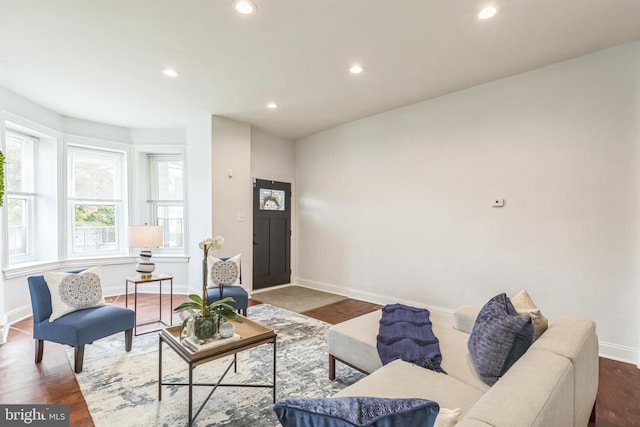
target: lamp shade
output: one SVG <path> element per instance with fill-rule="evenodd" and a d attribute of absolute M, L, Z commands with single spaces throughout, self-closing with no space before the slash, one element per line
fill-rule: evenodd
<path fill-rule="evenodd" d="M 163 243 L 163 236 L 164 234 L 162 226 L 156 226 L 143 225 L 139 226 L 128 226 L 128 246 L 132 248 L 148 248 L 161 246 Z"/>

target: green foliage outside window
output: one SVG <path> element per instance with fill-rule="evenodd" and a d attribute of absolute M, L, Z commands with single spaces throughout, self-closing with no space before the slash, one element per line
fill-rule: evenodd
<path fill-rule="evenodd" d="M 111 226 L 115 226 L 115 207 L 112 205 L 75 205 L 75 220 L 76 226 L 92 225 Z"/>

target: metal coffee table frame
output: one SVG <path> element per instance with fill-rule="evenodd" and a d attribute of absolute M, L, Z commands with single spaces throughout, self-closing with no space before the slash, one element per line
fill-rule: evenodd
<path fill-rule="evenodd" d="M 193 353 L 180 343 L 179 336 L 180 326 L 171 327 L 161 330 L 159 334 L 159 346 L 158 399 L 162 400 L 162 385 L 169 385 L 188 386 L 189 390 L 188 407 L 189 407 L 188 426 L 191 426 L 218 387 L 249 387 L 268 388 L 272 389 L 273 404 L 276 402 L 276 341 L 277 335 L 273 330 L 242 316 L 243 323 L 235 323 L 236 333 L 241 336 L 241 340 Z M 234 372 L 237 372 L 237 353 L 262 345 L 273 343 L 273 380 L 271 384 L 250 384 L 242 383 L 238 384 L 222 383 L 229 370 L 234 366 Z M 166 344 L 188 364 L 189 370 L 188 383 L 176 383 L 162 382 L 162 356 L 163 342 Z M 224 357 L 233 355 L 233 359 L 216 383 L 193 383 L 193 373 L 196 366 Z M 193 386 L 200 386 L 213 387 L 197 411 L 193 414 Z"/>

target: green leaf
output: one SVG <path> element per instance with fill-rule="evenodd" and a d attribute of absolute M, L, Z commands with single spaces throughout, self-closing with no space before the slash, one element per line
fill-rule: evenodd
<path fill-rule="evenodd" d="M 192 300 L 198 303 L 202 306 L 203 302 L 203 301 L 202 297 L 196 294 L 190 294 L 188 297 Z"/>
<path fill-rule="evenodd" d="M 177 307 L 172 311 L 176 312 L 180 312 L 188 309 L 201 310 L 202 308 L 201 304 L 193 302 L 184 302 Z"/>
<path fill-rule="evenodd" d="M 232 303 L 237 302 L 232 298 L 234 297 L 226 297 L 220 300 L 216 301 L 215 301 L 208 305 L 211 307 L 212 306 L 223 305 L 223 304 L 231 302 Z"/>

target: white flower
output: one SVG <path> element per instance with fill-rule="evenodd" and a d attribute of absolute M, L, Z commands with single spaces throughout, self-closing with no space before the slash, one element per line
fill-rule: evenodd
<path fill-rule="evenodd" d="M 212 248 L 216 250 L 221 249 L 224 243 L 224 239 L 222 236 L 218 235 L 211 241 Z"/>
<path fill-rule="evenodd" d="M 205 246 L 209 246 L 212 242 L 212 239 L 210 238 L 207 239 L 199 243 L 199 248 L 201 249 L 205 249 Z"/>
<path fill-rule="evenodd" d="M 224 243 L 224 238 L 219 235 L 214 238 L 208 238 L 205 240 L 199 243 L 199 248 L 205 250 L 208 256 L 209 251 L 213 249 L 213 250 L 217 250 L 221 249 Z"/>

